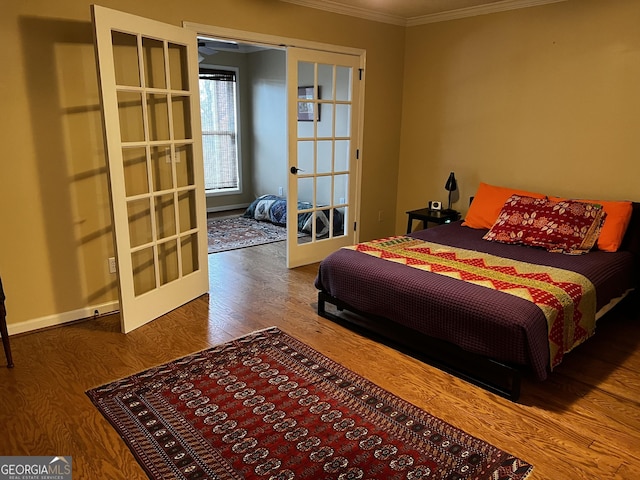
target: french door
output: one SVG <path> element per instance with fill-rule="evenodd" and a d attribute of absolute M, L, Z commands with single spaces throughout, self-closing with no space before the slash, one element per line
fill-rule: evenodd
<path fill-rule="evenodd" d="M 355 243 L 356 237 L 356 216 L 358 176 L 358 157 L 360 105 L 360 56 L 289 47 L 287 51 L 287 69 L 289 144 L 288 148 L 289 170 L 287 217 L 288 232 L 287 249 L 287 263 L 290 268 L 319 261 L 338 248 Z"/>
<path fill-rule="evenodd" d="M 92 6 L 98 62 L 114 227 L 122 330 L 126 333 L 191 300 L 208 291 L 207 240 L 197 64 L 197 39 L 192 31 L 98 6 Z"/>

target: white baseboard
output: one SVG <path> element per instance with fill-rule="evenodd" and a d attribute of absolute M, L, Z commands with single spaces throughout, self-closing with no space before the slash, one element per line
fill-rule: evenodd
<path fill-rule="evenodd" d="M 243 204 L 227 205 L 221 206 L 207 207 L 207 213 L 217 212 L 231 210 L 241 209 L 245 209 L 251 204 L 249 203 L 241 203 Z"/>
<path fill-rule="evenodd" d="M 71 322 L 92 317 L 94 316 L 96 311 L 101 315 L 119 310 L 119 301 L 110 301 L 102 304 L 66 312 L 28 320 L 16 323 L 7 323 L 9 336 L 17 334 L 24 333 L 44 328 L 62 325 Z"/>

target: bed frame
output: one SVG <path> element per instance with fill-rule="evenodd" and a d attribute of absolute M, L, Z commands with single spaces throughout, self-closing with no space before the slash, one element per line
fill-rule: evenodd
<path fill-rule="evenodd" d="M 454 344 L 428 336 L 385 318 L 361 312 L 342 301 L 322 291 L 318 291 L 317 313 L 321 316 L 413 356 L 440 369 L 515 402 L 519 399 L 521 389 L 522 367 L 499 362 L 491 358 L 466 351 Z M 640 271 L 640 203 L 634 203 L 632 217 L 621 248 L 632 251 L 635 255 L 636 273 Z M 640 273 L 635 280 L 635 285 L 640 285 Z M 328 310 L 327 303 L 332 306 Z"/>
<path fill-rule="evenodd" d="M 324 292 L 319 291 L 317 311 L 319 315 L 357 332 L 417 358 L 422 361 L 515 402 L 519 399 L 522 373 L 519 368 L 476 354 L 466 351 L 451 343 L 433 338 L 382 317 L 363 313 Z M 335 307 L 327 310 L 327 303 Z"/>

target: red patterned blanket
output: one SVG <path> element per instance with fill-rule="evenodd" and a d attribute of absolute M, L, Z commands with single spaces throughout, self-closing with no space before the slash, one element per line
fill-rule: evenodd
<path fill-rule="evenodd" d="M 595 287 L 586 277 L 577 273 L 557 268 L 532 264 L 489 254 L 425 241 L 405 236 L 399 236 L 359 244 L 345 248 L 351 249 L 383 259 L 456 279 L 509 294 L 531 301 L 541 309 L 547 320 L 551 369 L 558 365 L 565 354 L 591 336 L 595 329 L 596 300 Z"/>

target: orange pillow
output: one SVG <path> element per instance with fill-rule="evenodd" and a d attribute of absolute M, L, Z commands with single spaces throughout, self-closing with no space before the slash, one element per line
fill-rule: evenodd
<path fill-rule="evenodd" d="M 581 199 L 576 201 L 588 203 L 596 203 L 602 205 L 606 215 L 604 223 L 597 241 L 597 246 L 599 250 L 610 252 L 614 252 L 618 250 L 622 242 L 631 218 L 632 210 L 632 202 L 628 201 L 617 201 L 585 200 Z M 557 201 L 565 200 L 559 197 L 549 197 L 549 200 Z"/>
<path fill-rule="evenodd" d="M 495 186 L 484 183 L 480 183 L 466 216 L 463 224 L 471 228 L 484 229 L 490 229 L 497 219 L 506 200 L 513 194 L 537 198 L 545 198 L 545 195 L 504 187 Z"/>

